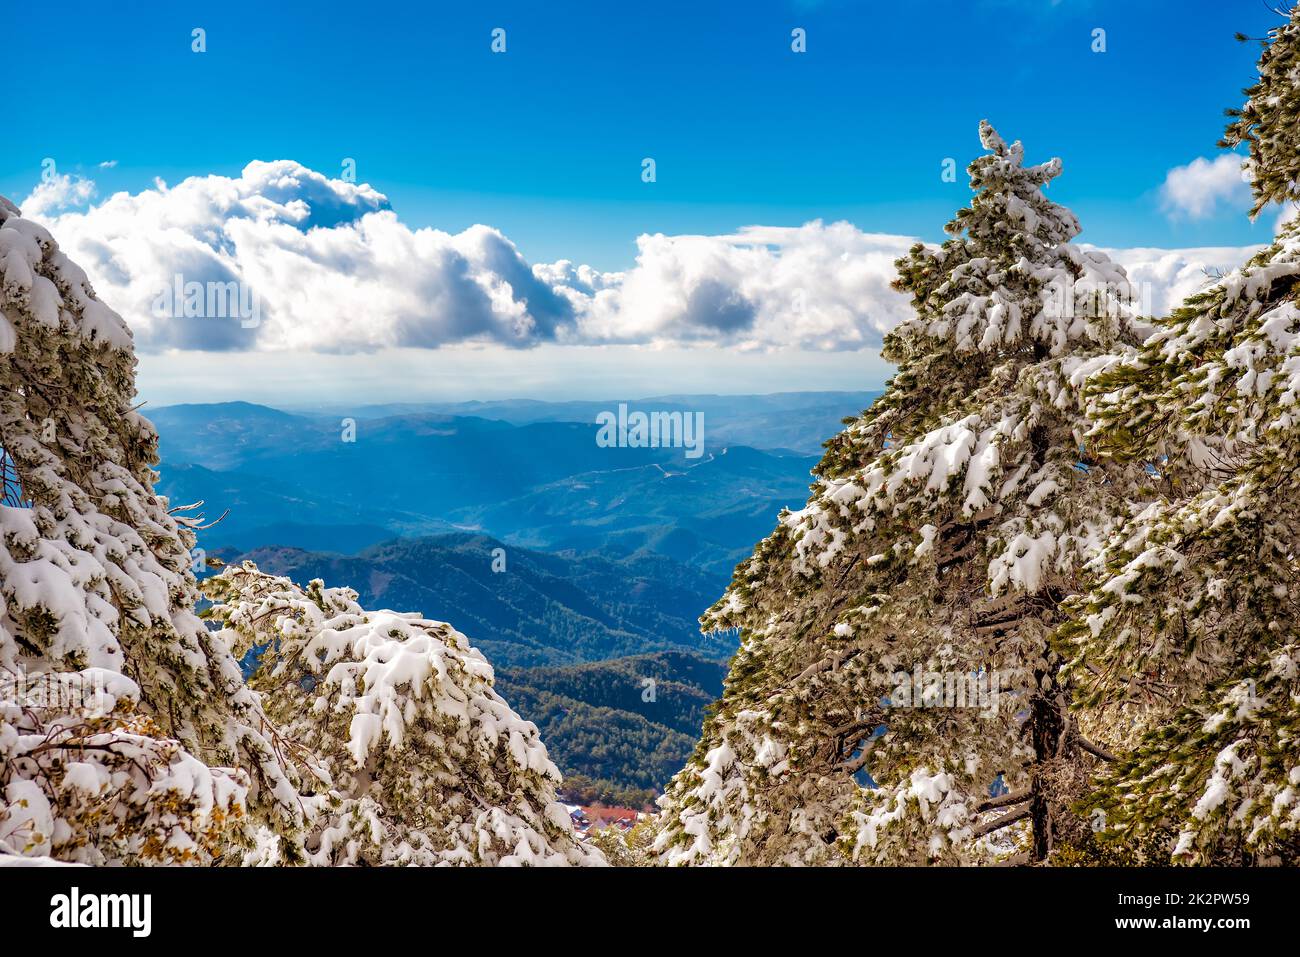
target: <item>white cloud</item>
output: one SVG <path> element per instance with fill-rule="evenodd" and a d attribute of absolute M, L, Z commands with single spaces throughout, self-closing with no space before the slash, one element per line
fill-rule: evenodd
<path fill-rule="evenodd" d="M 792 346 L 823 351 L 878 346 L 885 333 L 907 314 L 907 299 L 888 286 L 897 274 L 893 263 L 917 241 L 912 237 L 865 233 L 848 223 L 814 221 L 799 227 L 747 227 L 732 235 L 706 236 L 641 235 L 634 267 L 626 272 L 603 274 L 565 262 L 537 267 L 538 274 L 556 286 L 574 304 L 578 337 L 583 342 L 646 343 L 721 342 L 747 351 Z"/>
<path fill-rule="evenodd" d="M 645 346 L 662 349 L 725 344 L 730 352 L 836 351 L 878 348 L 885 333 L 911 312 L 906 297 L 891 289 L 896 260 L 916 242 L 913 237 L 863 232 L 850 223 L 814 221 L 798 227 L 749 226 L 727 236 L 642 235 L 635 263 L 625 272 L 603 272 L 571 262 L 529 265 L 506 235 L 480 224 L 455 234 L 402 224 L 385 197 L 369 187 L 331 179 L 291 161 L 251 162 L 238 177 L 192 177 L 171 188 L 161 181 L 137 194 L 118 193 L 85 210 L 73 208 L 93 196 L 93 182 L 63 178 L 41 186 L 24 202 L 24 214 L 42 220 L 91 278 L 99 295 L 128 319 L 141 352 L 238 350 L 341 354 L 482 344 L 513 348 L 555 345 Z M 1155 312 L 1166 309 L 1204 279 L 1203 269 L 1240 264 L 1251 250 L 1138 250 L 1107 250 L 1149 288 Z M 236 284 L 256 297 L 257 324 L 217 318 L 177 318 L 157 309 L 160 289 L 173 287 L 178 274 L 186 282 Z"/>
<path fill-rule="evenodd" d="M 730 236 L 641 236 L 636 265 L 624 273 L 606 273 L 568 262 L 530 265 L 500 231 L 479 224 L 456 234 L 404 225 L 381 193 L 331 178 L 289 161 L 250 163 L 239 177 L 193 177 L 171 188 L 162 182 L 137 194 L 118 193 L 86 211 L 70 211 L 44 184 L 24 202 L 24 213 L 42 220 L 92 279 L 99 294 L 129 321 L 141 351 L 175 348 L 350 352 L 482 342 L 523 348 L 541 343 L 723 344 L 752 351 L 789 346 L 833 351 L 875 345 L 904 314 L 905 299 L 890 289 L 894 259 L 911 247 L 912 237 L 865 234 L 849 224 L 813 222 L 797 228 L 750 227 Z M 178 274 L 184 283 L 237 283 L 257 305 L 257 325 L 219 318 L 172 318 L 183 307 L 158 309 L 159 292 L 173 287 Z M 79 180 L 76 188 L 94 189 L 89 180 Z"/>
<path fill-rule="evenodd" d="M 47 219 L 64 211 L 85 206 L 96 194 L 94 181 L 73 175 L 54 173 L 40 183 L 22 204 L 24 215 L 30 218 Z"/>
<path fill-rule="evenodd" d="M 117 193 L 85 212 L 57 212 L 41 187 L 21 205 L 52 230 L 67 253 L 87 270 L 100 296 L 127 318 L 143 351 L 167 348 L 362 351 L 393 345 L 426 346 L 477 339 L 523 345 L 552 338 L 557 324 L 566 320 L 567 303 L 538 281 L 511 244 L 497 231 L 479 225 L 454 236 L 435 230 L 411 230 L 399 222 L 383 196 L 368 187 L 329 179 L 294 162 L 250 163 L 238 178 L 212 176 L 188 178 L 173 188 L 162 182 L 137 194 Z M 175 318 L 157 309 L 160 292 L 174 286 L 177 275 L 186 283 L 237 283 L 257 307 L 257 326 L 221 318 Z"/>
<path fill-rule="evenodd" d="M 1180 216 L 1192 219 L 1206 218 L 1218 211 L 1221 204 L 1231 207 L 1248 208 L 1250 200 L 1249 177 L 1242 167 L 1243 157 L 1231 153 L 1219 155 L 1212 160 L 1201 157 L 1184 166 L 1175 167 L 1169 171 L 1160 191 L 1162 207 L 1171 218 Z"/>
<path fill-rule="evenodd" d="M 1241 265 L 1263 247 L 1256 245 L 1241 247 L 1206 247 L 1181 249 L 1141 248 L 1103 248 L 1099 249 L 1124 267 L 1131 281 L 1138 286 L 1145 300 L 1143 311 L 1156 316 L 1166 315 L 1188 297 L 1213 281 L 1216 277 Z"/>
<path fill-rule="evenodd" d="M 100 162 L 98 165 L 99 168 L 115 168 L 118 164 L 118 160 L 108 160 Z"/>

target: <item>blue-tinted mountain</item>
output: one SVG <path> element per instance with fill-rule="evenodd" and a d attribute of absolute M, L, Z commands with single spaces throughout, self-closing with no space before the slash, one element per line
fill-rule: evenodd
<path fill-rule="evenodd" d="M 840 430 L 843 417 L 858 414 L 880 395 L 878 391 L 858 392 L 807 392 L 758 395 L 668 395 L 629 400 L 619 399 L 568 401 L 508 400 L 407 404 L 395 403 L 365 407 L 353 413 L 371 417 L 435 413 L 456 416 L 471 416 L 501 420 L 518 426 L 538 422 L 593 422 L 599 412 L 616 409 L 620 401 L 634 408 L 703 413 L 706 431 L 711 441 L 719 445 L 743 445 L 761 449 L 785 449 L 809 455 L 820 455 L 822 441 Z"/>
<path fill-rule="evenodd" d="M 376 508 L 360 503 L 346 503 L 287 479 L 272 478 L 243 471 L 220 471 L 193 464 L 172 465 L 164 462 L 157 488 L 174 506 L 204 501 L 204 515 L 212 521 L 229 511 L 213 528 L 200 532 L 200 543 L 209 550 L 231 549 L 248 550 L 268 543 L 349 554 L 400 534 L 424 534 L 453 530 L 448 523 L 394 509 Z"/>
<path fill-rule="evenodd" d="M 697 618 L 719 594 L 726 580 L 656 554 L 617 559 L 596 555 L 546 554 L 510 546 L 483 535 L 458 534 L 388 541 L 352 556 L 265 546 L 244 555 L 264 569 L 303 582 L 320 577 L 327 584 L 353 587 L 365 607 L 421 612 L 427 617 L 452 622 L 497 666 L 558 665 L 592 661 L 662 650 L 696 651 L 708 657 L 724 658 L 734 650 L 731 636 L 700 636 Z M 504 549 L 505 571 L 493 571 L 496 549 Z"/>
<path fill-rule="evenodd" d="M 544 550 L 568 550 L 622 559 L 651 553 L 724 575 L 768 532 L 779 509 L 804 503 L 814 456 L 717 443 L 707 417 L 733 397 L 668 397 L 663 402 L 643 401 L 637 407 L 667 408 L 668 398 L 707 407 L 705 455 L 693 460 L 676 448 L 602 448 L 594 421 L 533 421 L 520 424 L 474 416 L 413 412 L 374 418 L 289 413 L 243 403 L 167 407 L 151 412 L 161 434 L 162 489 L 175 503 L 204 499 L 210 519 L 230 509 L 227 519 L 200 534 L 200 544 L 210 551 L 280 545 L 347 554 L 393 536 L 417 536 L 459 529 L 479 531 L 517 545 Z M 778 399 L 790 405 L 792 415 L 830 400 L 755 396 L 751 415 L 780 415 Z M 525 403 L 520 407 L 546 406 L 549 416 L 586 414 L 571 404 Z M 856 413 L 858 396 L 849 394 L 839 411 Z"/>
<path fill-rule="evenodd" d="M 806 498 L 814 459 L 735 447 L 713 452 L 697 462 L 653 463 L 631 468 L 585 472 L 530 489 L 502 501 L 455 510 L 450 516 L 454 522 L 484 529 L 529 547 L 632 556 L 648 553 L 661 554 L 725 576 L 770 531 L 773 520 L 783 507 L 800 507 Z"/>

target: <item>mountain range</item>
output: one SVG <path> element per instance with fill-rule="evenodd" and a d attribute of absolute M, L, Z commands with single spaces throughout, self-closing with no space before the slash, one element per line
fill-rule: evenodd
<path fill-rule="evenodd" d="M 569 553 L 549 554 L 504 545 L 499 541 L 479 534 L 455 533 L 441 536 L 390 540 L 350 556 L 268 545 L 234 557 L 255 561 L 259 568 L 303 583 L 319 577 L 329 586 L 345 584 L 357 591 L 363 607 L 421 611 L 424 616 L 452 623 L 498 667 L 577 664 L 660 650 L 695 651 L 709 658 L 727 658 L 735 648 L 730 636 L 700 635 L 697 617 L 722 592 L 726 580 L 656 554 L 621 559 Z"/>
<path fill-rule="evenodd" d="M 463 531 L 482 532 L 510 545 L 621 557 L 656 554 L 725 576 L 770 529 L 781 507 L 802 507 L 816 455 L 766 443 L 784 443 L 813 426 L 779 425 L 783 414 L 793 423 L 821 422 L 814 434 L 833 435 L 842 417 L 859 412 L 872 393 L 797 393 L 784 396 L 692 397 L 635 400 L 628 405 L 647 410 L 705 411 L 705 454 L 693 460 L 680 448 L 617 448 L 598 445 L 595 412 L 618 403 L 463 403 L 454 407 L 510 416 L 512 420 L 451 413 L 425 407 L 375 407 L 374 417 L 292 413 L 246 403 L 170 406 L 150 412 L 160 434 L 160 491 L 176 503 L 204 500 L 210 519 L 229 512 L 221 523 L 200 534 L 200 544 L 210 551 L 280 545 L 350 554 L 391 538 Z"/>
<path fill-rule="evenodd" d="M 616 408 L 620 401 L 641 408 L 703 414 L 710 442 L 721 445 L 744 445 L 760 449 L 793 451 L 805 455 L 820 455 L 822 441 L 839 431 L 844 415 L 856 414 L 871 403 L 880 392 L 799 392 L 758 395 L 664 395 L 631 400 L 571 400 L 567 401 L 513 400 L 470 401 L 439 403 L 369 405 L 350 412 L 344 407 L 315 409 L 316 413 L 373 418 L 429 413 L 486 418 L 518 425 L 546 422 L 593 422 L 599 413 Z"/>
<path fill-rule="evenodd" d="M 505 401 L 286 411 L 241 402 L 166 407 L 148 412 L 160 434 L 160 491 L 176 505 L 202 500 L 213 525 L 199 532 L 200 547 L 227 560 L 249 558 L 271 573 L 355 588 L 364 607 L 415 611 L 453 624 L 494 663 L 499 689 L 513 707 L 540 727 L 571 795 L 643 805 L 684 762 L 699 734 L 706 707 L 718 696 L 735 635 L 700 635 L 697 618 L 723 592 L 733 569 L 772 528 L 780 509 L 803 507 L 818 453 L 806 437 L 831 435 L 873 400 L 873 393 L 799 393 L 768 396 L 667 396 L 626 402 L 633 409 L 704 415 L 704 449 L 697 459 L 674 447 L 603 447 L 595 418 L 621 403 Z"/>

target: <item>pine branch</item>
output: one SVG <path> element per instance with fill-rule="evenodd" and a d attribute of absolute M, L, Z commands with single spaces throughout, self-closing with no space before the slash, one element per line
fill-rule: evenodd
<path fill-rule="evenodd" d="M 796 682 L 801 682 L 821 672 L 828 670 L 836 670 L 845 663 L 861 653 L 862 648 L 856 648 L 825 657 L 809 666 L 796 677 Z"/>
<path fill-rule="evenodd" d="M 981 813 L 998 808 L 1019 804 L 1030 800 L 1032 796 L 1032 790 L 1024 790 L 1024 791 L 1006 794 L 983 802 L 975 808 L 975 813 Z"/>
<path fill-rule="evenodd" d="M 1107 762 L 1114 762 L 1118 760 L 1116 756 L 1094 744 L 1088 741 L 1076 733 L 1074 737 L 1076 742 L 1081 749 Z"/>
<path fill-rule="evenodd" d="M 994 832 L 1030 816 L 1030 808 L 1026 807 L 990 822 L 981 825 L 974 829 L 972 836 L 978 838 Z"/>
<path fill-rule="evenodd" d="M 854 774 L 863 769 L 866 765 L 871 753 L 874 749 L 875 745 L 879 738 L 873 738 L 863 742 L 858 757 L 852 759 L 848 761 L 843 762 L 842 768 L 850 774 Z"/>
<path fill-rule="evenodd" d="M 1020 852 L 998 862 L 991 866 L 1004 867 L 1012 867 L 1030 864 L 1032 859 L 1028 852 Z"/>

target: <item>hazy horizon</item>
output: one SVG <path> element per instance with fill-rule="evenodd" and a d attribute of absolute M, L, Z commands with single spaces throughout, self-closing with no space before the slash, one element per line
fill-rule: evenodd
<path fill-rule="evenodd" d="M 244 398 L 147 404 L 143 411 L 166 409 L 243 404 L 299 415 L 326 414 L 351 410 L 356 412 L 402 406 L 446 408 L 471 405 L 498 406 L 515 404 L 562 405 L 584 403 L 650 403 L 692 398 L 727 399 L 772 399 L 784 397 L 877 395 L 883 392 L 883 387 L 867 389 L 795 389 L 764 392 L 711 392 L 697 391 L 650 394 L 613 394 L 585 397 L 542 398 L 530 395 L 515 395 L 489 399 L 473 398 L 442 400 L 405 400 L 359 404 L 351 407 L 325 401 L 307 404 L 282 402 L 254 402 Z"/>
<path fill-rule="evenodd" d="M 215 355 L 140 355 L 137 384 L 139 398 L 152 406 L 244 400 L 278 408 L 332 405 L 535 399 L 548 402 L 598 400 L 620 396 L 646 397 L 673 394 L 753 395 L 798 392 L 856 392 L 881 390 L 893 371 L 874 348 L 850 352 L 737 353 L 714 349 L 637 349 L 633 347 L 565 347 L 547 345 L 511 352 L 512 368 L 503 371 L 499 352 L 486 349 L 392 350 L 375 356 L 376 362 L 357 362 L 353 355 L 242 354 L 239 376 L 231 376 L 229 367 Z"/>

